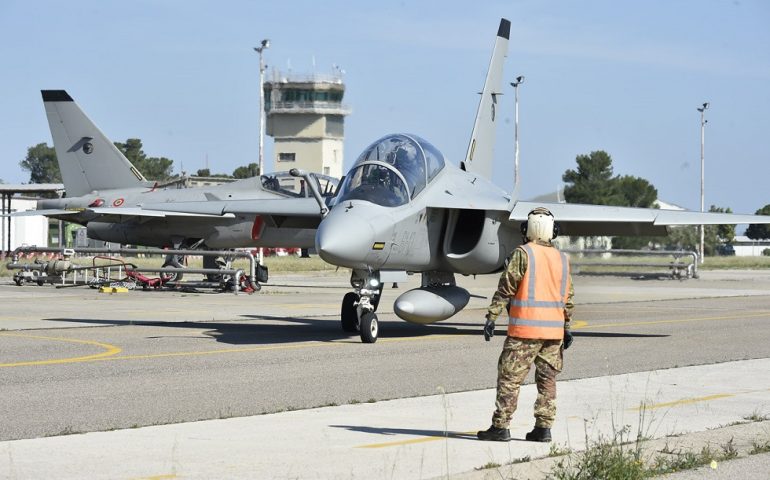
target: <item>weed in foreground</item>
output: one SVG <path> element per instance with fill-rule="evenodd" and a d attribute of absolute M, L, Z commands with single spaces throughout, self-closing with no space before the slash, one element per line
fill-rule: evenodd
<path fill-rule="evenodd" d="M 749 452 L 750 455 L 752 455 L 770 452 L 770 440 L 762 442 L 754 441 L 752 444 L 752 448 Z"/>

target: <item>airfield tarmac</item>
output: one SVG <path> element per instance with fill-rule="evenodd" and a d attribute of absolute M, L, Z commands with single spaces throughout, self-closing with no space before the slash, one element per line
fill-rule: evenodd
<path fill-rule="evenodd" d="M 279 428 L 273 435 L 304 435 L 296 429 L 298 411 L 321 412 L 345 426 L 352 406 L 366 407 L 369 416 L 388 411 L 388 400 L 410 398 L 419 403 L 395 408 L 426 408 L 434 413 L 437 391 L 453 395 L 481 395 L 482 402 L 473 404 L 474 428 L 486 428 L 491 413 L 496 364 L 505 330 L 501 322 L 493 342 L 484 342 L 481 332 L 485 307 L 498 279 L 497 275 L 459 278 L 458 283 L 474 295 L 467 309 L 447 321 L 430 326 L 411 325 L 397 319 L 392 312 L 392 299 L 418 283 L 418 276 L 394 289 L 386 286 L 380 312 L 380 338 L 375 345 L 362 345 L 357 336 L 344 335 L 339 326 L 339 302 L 349 287 L 346 273 L 276 275 L 255 295 L 138 291 L 111 295 L 90 289 L 0 285 L 0 407 L 6 414 L 0 426 L 0 448 L 23 450 L 16 440 L 52 437 L 26 442 L 76 442 L 88 436 L 65 434 L 115 430 L 207 420 L 274 419 Z M 740 362 L 770 358 L 770 271 L 705 271 L 700 279 L 681 281 L 648 277 L 576 276 L 575 344 L 568 352 L 560 380 L 582 382 L 638 374 L 698 365 L 701 377 L 719 364 L 749 366 Z M 758 414 L 770 414 L 770 395 L 767 374 L 755 379 L 760 395 L 751 398 Z M 256 477 L 329 478 L 324 474 L 289 469 Z M 531 421 L 530 400 L 523 398 L 517 420 L 524 429 Z M 345 478 L 373 478 L 370 471 L 356 477 L 349 466 L 336 464 Z M 382 431 L 372 430 L 362 444 L 382 442 Z M 738 419 L 756 412 L 743 405 L 731 413 Z M 12 457 L 1 456 L 0 477 L 9 471 Z M 489 462 L 486 456 L 471 464 L 449 473 L 458 473 Z M 719 395 L 736 386 L 710 385 Z M 443 475 L 426 470 L 414 479 Z M 196 478 L 190 470 L 178 478 Z M 25 463 L 21 453 L 15 464 Z M 125 478 L 137 478 L 127 470 Z M 315 432 L 303 434 L 316 439 Z"/>

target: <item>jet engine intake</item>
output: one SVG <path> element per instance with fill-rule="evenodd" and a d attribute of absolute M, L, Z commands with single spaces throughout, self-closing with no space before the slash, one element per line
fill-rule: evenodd
<path fill-rule="evenodd" d="M 394 303 L 394 311 L 398 317 L 410 323 L 423 324 L 431 324 L 451 317 L 463 309 L 469 301 L 470 295 L 468 291 L 460 287 L 452 285 L 422 287 L 410 290 L 400 295 Z"/>

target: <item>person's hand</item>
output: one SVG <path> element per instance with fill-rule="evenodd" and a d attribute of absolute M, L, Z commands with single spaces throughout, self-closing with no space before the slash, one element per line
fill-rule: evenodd
<path fill-rule="evenodd" d="M 494 320 L 493 320 L 488 317 L 487 317 L 484 328 L 484 335 L 485 341 L 490 341 L 490 339 L 494 336 L 495 330 L 495 324 Z"/>
<path fill-rule="evenodd" d="M 569 328 L 565 326 L 564 331 L 564 333 L 563 346 L 565 350 L 568 349 L 571 345 L 573 341 L 573 337 Z"/>

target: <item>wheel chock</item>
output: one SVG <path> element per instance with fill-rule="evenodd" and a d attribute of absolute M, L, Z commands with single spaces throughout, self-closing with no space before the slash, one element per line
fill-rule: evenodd
<path fill-rule="evenodd" d="M 110 287 L 104 286 L 99 288 L 99 292 L 102 293 L 126 293 L 128 292 L 128 288 L 124 287 Z"/>

